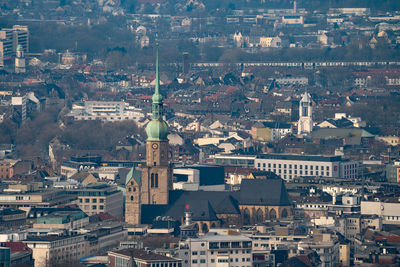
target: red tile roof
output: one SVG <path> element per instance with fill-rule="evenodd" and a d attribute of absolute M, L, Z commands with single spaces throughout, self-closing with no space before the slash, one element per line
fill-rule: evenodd
<path fill-rule="evenodd" d="M 4 246 L 10 248 L 11 252 L 17 252 L 30 251 L 30 248 L 26 246 L 23 242 L 6 242 L 5 241 Z"/>

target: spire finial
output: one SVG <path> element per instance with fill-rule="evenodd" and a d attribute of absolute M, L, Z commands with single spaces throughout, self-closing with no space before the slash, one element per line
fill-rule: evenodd
<path fill-rule="evenodd" d="M 159 94 L 159 49 L 158 38 L 158 34 L 156 34 L 156 73 L 155 90 L 155 94 Z"/>

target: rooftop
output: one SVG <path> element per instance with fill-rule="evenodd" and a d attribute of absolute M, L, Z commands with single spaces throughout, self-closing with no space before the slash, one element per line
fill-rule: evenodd
<path fill-rule="evenodd" d="M 114 254 L 119 254 L 133 258 L 136 260 L 151 261 L 180 261 L 182 260 L 170 257 L 169 257 L 151 252 L 149 251 L 131 248 L 127 248 L 129 249 L 124 249 L 110 252 Z"/>
<path fill-rule="evenodd" d="M 312 161 L 317 161 L 332 162 L 343 161 L 343 159 L 339 156 L 332 156 L 312 155 L 308 155 L 288 154 L 261 154 L 256 158 L 261 159 L 268 159 L 287 160 L 291 160 Z"/>

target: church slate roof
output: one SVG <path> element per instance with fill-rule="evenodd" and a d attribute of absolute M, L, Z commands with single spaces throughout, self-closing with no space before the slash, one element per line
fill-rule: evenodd
<path fill-rule="evenodd" d="M 155 217 L 160 216 L 169 216 L 179 221 L 183 216 L 188 204 L 189 210 L 193 213 L 192 218 L 195 221 L 213 221 L 218 220 L 217 214 L 235 214 L 240 215 L 239 205 L 254 205 L 277 206 L 287 206 L 291 205 L 283 180 L 279 179 L 242 179 L 241 190 L 237 192 L 223 191 L 190 191 L 174 190 L 169 192 L 169 205 L 142 205 L 142 223 L 146 224 L 150 224 Z"/>
<path fill-rule="evenodd" d="M 240 194 L 240 199 L 239 201 L 241 205 L 256 205 L 279 206 L 286 206 L 291 205 L 288 194 L 285 187 L 283 179 L 243 179 L 241 183 Z"/>

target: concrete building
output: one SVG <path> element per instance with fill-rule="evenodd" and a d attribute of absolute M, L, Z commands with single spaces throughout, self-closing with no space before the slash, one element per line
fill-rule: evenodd
<path fill-rule="evenodd" d="M 259 45 L 262 47 L 271 48 L 278 48 L 282 47 L 282 41 L 280 37 L 278 36 L 274 37 L 260 37 Z"/>
<path fill-rule="evenodd" d="M 210 158 L 216 165 L 227 166 L 234 166 L 246 168 L 254 168 L 254 164 L 255 162 L 256 156 L 252 155 L 225 155 L 218 154 L 210 156 Z"/>
<path fill-rule="evenodd" d="M 388 182 L 396 183 L 400 183 L 400 162 L 395 162 L 394 164 L 390 164 L 386 165 L 386 178 Z M 0 174 L 1 176 L 1 172 Z"/>
<path fill-rule="evenodd" d="M 274 122 L 268 121 L 266 122 L 258 122 L 252 126 L 251 130 L 251 134 L 253 138 L 253 139 L 265 141 L 273 141 L 271 142 L 277 141 L 281 139 L 292 132 L 292 125 L 286 123 L 278 122 Z"/>
<path fill-rule="evenodd" d="M 105 184 L 98 183 L 96 184 L 90 184 L 85 187 L 77 189 L 70 190 L 68 193 L 75 195 L 77 195 L 77 203 L 82 210 L 89 216 L 102 213 L 108 213 L 117 218 L 123 218 L 123 195 L 122 191 L 119 191 L 116 186 L 112 186 Z"/>
<path fill-rule="evenodd" d="M 361 215 L 376 215 L 382 218 L 382 224 L 389 224 L 400 225 L 400 204 L 399 199 L 389 199 L 385 202 L 380 201 L 377 198 L 377 201 L 361 201 Z"/>
<path fill-rule="evenodd" d="M 11 57 L 16 55 L 17 51 L 17 47 L 20 45 L 25 53 L 29 53 L 29 31 L 27 26 L 15 25 L 11 28 L 2 28 L 0 31 L 0 66 L 4 66 L 4 60 L 10 59 Z"/>
<path fill-rule="evenodd" d="M 144 118 L 144 114 L 141 109 L 139 109 L 129 106 L 129 104 L 122 101 L 86 101 L 84 106 L 78 105 L 74 105 L 69 116 L 71 116 L 76 120 L 91 120 L 114 121 L 133 120 L 138 122 Z"/>
<path fill-rule="evenodd" d="M 59 263 L 72 263 L 78 261 L 80 258 L 88 256 L 88 241 L 86 240 L 84 235 L 75 235 L 73 236 L 32 236 L 23 241 L 33 252 L 33 258 L 35 261 L 35 267 L 40 267 L 55 266 Z"/>
<path fill-rule="evenodd" d="M 312 176 L 346 178 L 356 178 L 358 175 L 358 162 L 343 159 L 339 156 L 317 156 L 305 155 L 283 154 L 260 154 L 254 161 L 254 168 L 264 171 L 271 171 L 281 176 L 285 181 L 290 181 L 297 177 L 303 177 Z"/>
<path fill-rule="evenodd" d="M 170 257 L 139 249 L 131 248 L 124 249 L 113 251 L 108 252 L 108 258 L 109 266 L 121 267 L 144 266 L 153 266 L 176 267 L 182 267 L 182 260 L 176 258 Z"/>
<path fill-rule="evenodd" d="M 317 252 L 317 253 L 320 258 L 322 267 L 334 267 L 339 261 L 339 247 L 340 245 L 337 237 L 330 233 L 326 233 L 319 230 L 315 229 L 312 237 L 307 240 L 303 240 L 302 242 L 299 242 L 298 248 L 300 251 L 309 249 Z"/>
<path fill-rule="evenodd" d="M 18 208 L 23 210 L 27 210 L 31 207 L 53 207 L 58 205 L 62 205 L 71 204 L 76 200 L 76 196 L 68 194 L 64 191 L 60 190 L 55 190 L 47 189 L 45 190 L 41 190 L 25 192 L 4 192 L 0 193 L 0 207 L 13 207 Z"/>
<path fill-rule="evenodd" d="M 23 123 L 26 119 L 27 115 L 27 96 L 25 95 L 21 96 L 13 96 L 11 100 L 11 104 L 14 108 L 19 114 L 22 121 Z"/>
<path fill-rule="evenodd" d="M 248 237 L 235 233 L 233 234 L 221 234 L 213 233 L 195 238 L 190 238 L 180 242 L 177 257 L 183 259 L 182 266 L 186 267 L 193 266 L 227 266 L 236 266 L 245 267 L 252 266 L 252 240 Z"/>
<path fill-rule="evenodd" d="M 275 79 L 275 82 L 279 85 L 287 86 L 291 86 L 308 85 L 308 78 L 306 77 L 281 77 L 283 78 L 279 78 Z"/>

